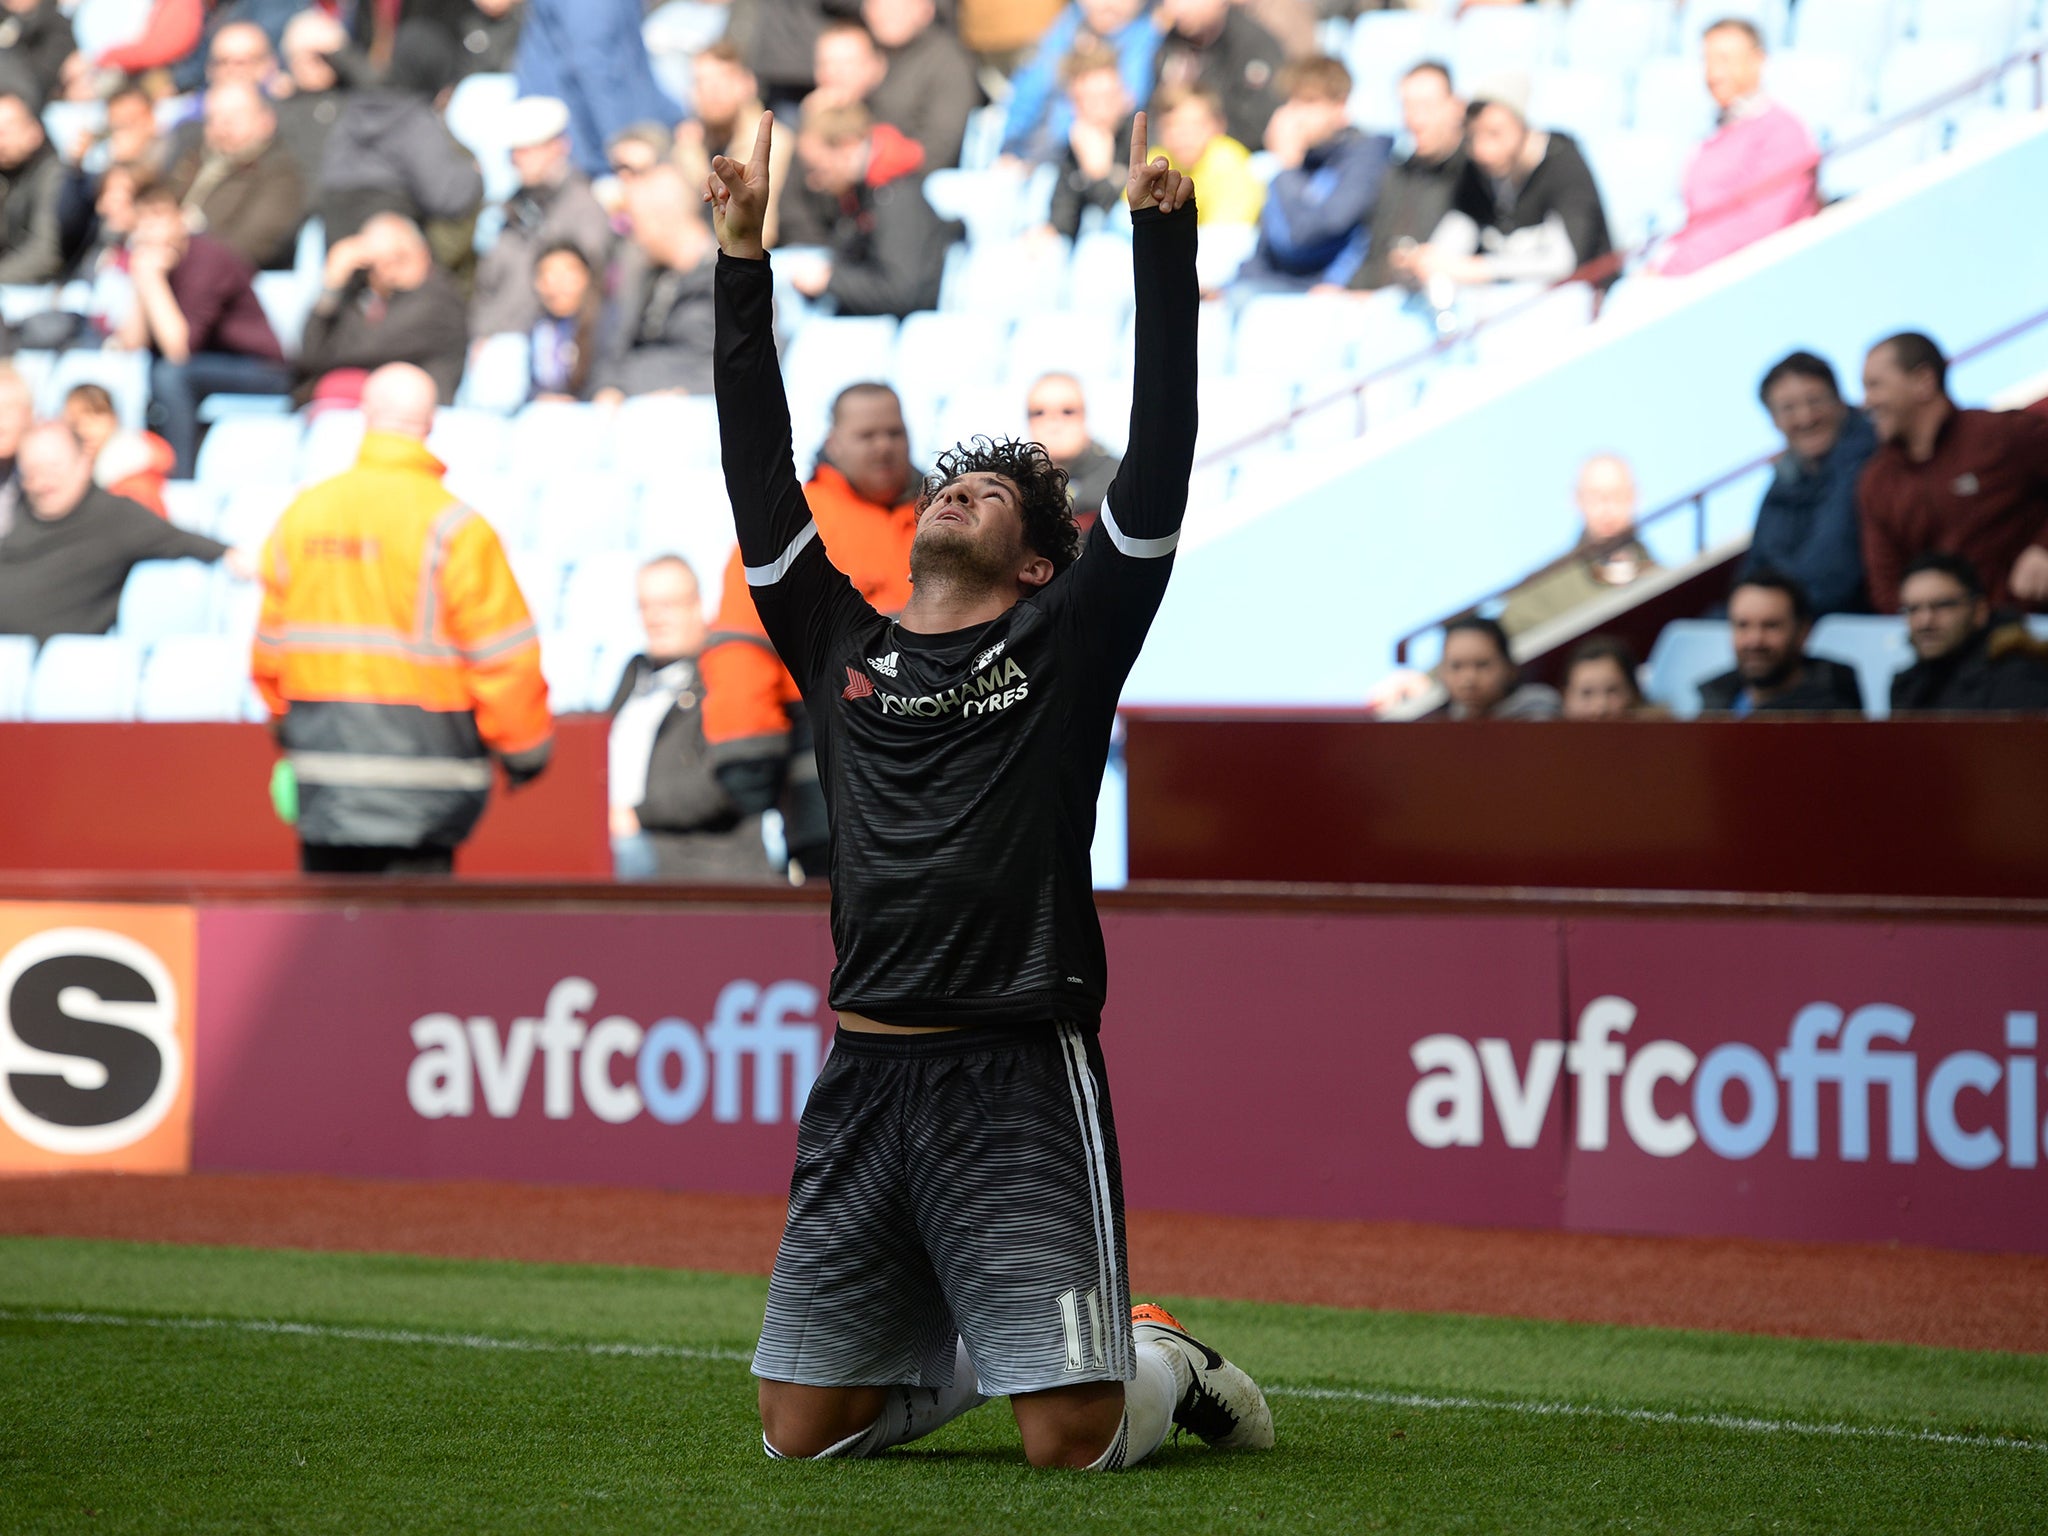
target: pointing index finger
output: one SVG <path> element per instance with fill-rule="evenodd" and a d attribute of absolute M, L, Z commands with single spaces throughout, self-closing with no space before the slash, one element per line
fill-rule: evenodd
<path fill-rule="evenodd" d="M 1130 144 L 1130 167 L 1133 174 L 1146 164 L 1148 159 L 1147 114 L 1141 110 L 1133 116 Z"/>
<path fill-rule="evenodd" d="M 769 166 L 773 124 L 772 113 L 764 112 L 759 122 L 756 141 L 748 169 L 752 171 L 759 171 L 765 177 Z"/>

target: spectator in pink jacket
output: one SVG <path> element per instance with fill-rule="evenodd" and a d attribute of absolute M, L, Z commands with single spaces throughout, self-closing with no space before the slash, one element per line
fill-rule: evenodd
<path fill-rule="evenodd" d="M 1748 21 L 1733 19 L 1716 23 L 1703 37 L 1706 86 L 1720 109 L 1719 126 L 1697 149 L 1683 180 L 1688 221 L 1656 262 L 1656 270 L 1673 277 L 1695 272 L 1776 231 L 1814 215 L 1819 209 L 1815 175 L 1820 153 L 1804 124 L 1791 112 L 1760 92 L 1766 52 L 1760 32 Z"/>

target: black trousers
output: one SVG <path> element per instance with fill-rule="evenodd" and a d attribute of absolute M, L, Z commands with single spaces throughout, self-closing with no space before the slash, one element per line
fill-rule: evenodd
<path fill-rule="evenodd" d="M 413 848 L 307 844 L 301 843 L 301 871 L 310 874 L 350 874 L 403 876 L 453 874 L 454 852 L 452 848 Z"/>

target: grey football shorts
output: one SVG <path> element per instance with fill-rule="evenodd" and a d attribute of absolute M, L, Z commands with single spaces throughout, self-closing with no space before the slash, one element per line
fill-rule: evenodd
<path fill-rule="evenodd" d="M 1120 1166 L 1103 1064 L 1095 1033 L 1064 1024 L 898 1035 L 839 1031 L 802 1115 L 787 1220 L 771 1279 L 763 1328 L 752 1369 L 758 1377 L 811 1385 L 946 1385 L 952 1378 L 956 1336 L 964 1342 L 984 1393 L 994 1397 L 1133 1375 Z"/>

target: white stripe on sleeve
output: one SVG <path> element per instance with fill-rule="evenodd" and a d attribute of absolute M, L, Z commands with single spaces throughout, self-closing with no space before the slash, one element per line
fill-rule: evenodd
<path fill-rule="evenodd" d="M 775 562 L 765 566 L 745 566 L 745 573 L 748 584 L 754 587 L 764 587 L 774 585 L 784 577 L 806 545 L 818 536 L 815 520 L 807 522 Z"/>
<path fill-rule="evenodd" d="M 1180 537 L 1180 529 L 1159 538 L 1145 539 L 1134 538 L 1125 534 L 1116 521 L 1106 498 L 1101 505 L 1100 518 L 1114 546 L 1127 557 L 1138 559 L 1160 558 L 1174 552 Z"/>

